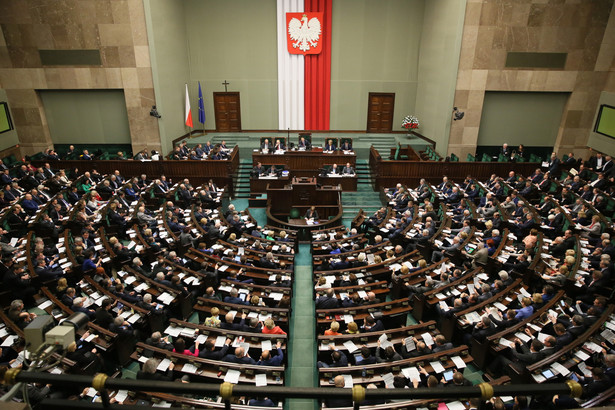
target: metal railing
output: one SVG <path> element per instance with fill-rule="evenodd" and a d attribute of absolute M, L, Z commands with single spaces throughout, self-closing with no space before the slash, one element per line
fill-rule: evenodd
<path fill-rule="evenodd" d="M 523 396 L 566 394 L 579 398 L 583 390 L 580 384 L 571 380 L 564 383 L 542 384 L 524 384 L 492 385 L 485 383 L 474 386 L 457 386 L 430 388 L 402 389 L 367 389 L 357 384 L 352 389 L 334 388 L 305 388 L 272 386 L 258 387 L 251 385 L 236 385 L 226 382 L 221 384 L 205 383 L 183 383 L 160 381 L 113 378 L 101 373 L 91 376 L 63 374 L 52 374 L 44 372 L 28 372 L 17 369 L 11 369 L 6 372 L 5 383 L 11 385 L 18 383 L 34 383 L 51 384 L 58 387 L 94 387 L 100 394 L 103 402 L 95 408 L 115 408 L 110 403 L 108 390 L 122 390 L 179 394 L 220 395 L 224 401 L 226 409 L 231 409 L 231 397 L 236 396 L 266 396 L 272 399 L 300 398 L 325 400 L 329 398 L 338 398 L 351 399 L 356 410 L 366 400 L 379 400 L 402 399 L 413 400 L 473 398 L 477 397 L 485 401 L 497 396 Z M 79 408 L 83 406 L 90 407 L 88 403 L 65 400 L 49 400 L 45 402 L 45 409 L 59 408 Z M 120 409 L 128 409 L 121 405 Z"/>

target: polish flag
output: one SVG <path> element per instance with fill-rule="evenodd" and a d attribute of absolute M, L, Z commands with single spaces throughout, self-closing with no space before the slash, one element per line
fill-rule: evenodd
<path fill-rule="evenodd" d="M 193 128 L 193 123 L 191 111 L 190 102 L 188 92 L 187 83 L 186 86 L 186 94 L 185 105 L 186 109 L 185 116 L 185 122 L 186 126 Z"/>

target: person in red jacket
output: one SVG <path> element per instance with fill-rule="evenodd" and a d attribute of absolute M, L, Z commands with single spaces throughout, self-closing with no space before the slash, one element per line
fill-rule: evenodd
<path fill-rule="evenodd" d="M 199 343 L 197 340 L 195 343 L 194 352 L 193 352 L 188 349 L 186 349 L 185 341 L 183 338 L 179 338 L 175 340 L 173 352 L 179 353 L 190 356 L 199 356 Z"/>
<path fill-rule="evenodd" d="M 282 330 L 279 326 L 276 326 L 274 321 L 270 318 L 269 318 L 265 320 L 264 325 L 262 329 L 262 333 L 269 334 L 282 334 L 286 335 L 287 333 Z"/>

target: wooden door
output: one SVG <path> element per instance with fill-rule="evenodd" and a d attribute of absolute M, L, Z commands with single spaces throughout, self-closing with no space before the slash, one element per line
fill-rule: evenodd
<path fill-rule="evenodd" d="M 240 92 L 214 92 L 214 107 L 215 113 L 216 131 L 221 132 L 241 131 Z"/>
<path fill-rule="evenodd" d="M 393 125 L 393 118 L 395 94 L 393 93 L 369 93 L 367 124 L 367 132 L 391 132 Z"/>

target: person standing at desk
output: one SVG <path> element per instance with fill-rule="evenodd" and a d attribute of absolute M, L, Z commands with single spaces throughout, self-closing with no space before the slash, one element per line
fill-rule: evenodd
<path fill-rule="evenodd" d="M 300 149 L 304 148 L 303 149 L 307 150 L 311 149 L 311 145 L 309 141 L 304 138 L 306 137 L 301 137 L 299 142 L 298 147 Z"/>
<path fill-rule="evenodd" d="M 345 140 L 342 145 L 341 144 L 340 150 L 345 151 L 352 151 L 352 145 L 349 140 Z"/>
<path fill-rule="evenodd" d="M 342 174 L 347 175 L 355 175 L 355 171 L 349 162 L 348 162 L 344 168 L 343 169 Z"/>
<path fill-rule="evenodd" d="M 329 139 L 327 143 L 324 148 L 324 151 L 334 151 L 336 150 L 336 146 L 334 144 L 332 139 Z"/>
<path fill-rule="evenodd" d="M 310 209 L 307 210 L 305 215 L 304 217 L 306 221 L 311 219 L 312 220 L 318 220 L 319 218 L 318 212 L 315 210 L 315 206 L 311 206 Z"/>
<path fill-rule="evenodd" d="M 264 173 L 265 171 L 265 170 L 260 162 L 258 162 L 256 166 L 253 169 L 251 175 L 253 177 L 258 177 Z"/>

